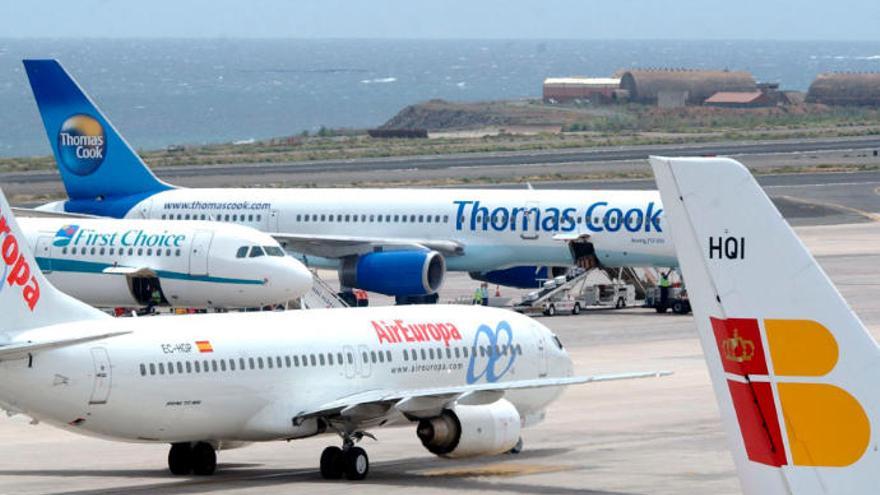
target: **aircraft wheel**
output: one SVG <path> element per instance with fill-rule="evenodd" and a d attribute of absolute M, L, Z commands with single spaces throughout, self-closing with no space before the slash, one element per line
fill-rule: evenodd
<path fill-rule="evenodd" d="M 320 458 L 320 468 L 321 476 L 325 479 L 340 479 L 343 475 L 343 452 L 341 448 L 335 446 L 331 446 L 324 449 Z"/>
<path fill-rule="evenodd" d="M 189 475 L 193 469 L 193 449 L 189 443 L 174 443 L 170 448 L 168 456 L 168 466 L 171 473 L 178 476 Z"/>
<path fill-rule="evenodd" d="M 369 460 L 366 451 L 359 447 L 352 447 L 343 453 L 343 466 L 346 478 L 349 480 L 363 480 L 367 475 L 369 471 Z"/>
<path fill-rule="evenodd" d="M 192 464 L 193 474 L 203 476 L 213 475 L 216 470 L 216 453 L 214 447 L 207 443 L 201 442 L 195 445 L 192 450 Z"/>

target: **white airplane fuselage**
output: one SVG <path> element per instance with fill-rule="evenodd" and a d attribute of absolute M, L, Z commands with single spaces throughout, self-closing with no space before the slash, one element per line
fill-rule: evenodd
<path fill-rule="evenodd" d="M 438 306 L 430 307 L 396 307 L 229 314 L 99 320 L 51 326 L 20 333 L 15 341 L 45 341 L 82 332 L 132 331 L 127 335 L 41 352 L 31 360 L 0 361 L 0 403 L 9 409 L 74 432 L 130 441 L 156 442 L 217 441 L 262 441 L 310 436 L 320 432 L 312 421 L 297 426 L 292 420 L 297 414 L 361 392 L 379 390 L 397 391 L 572 375 L 572 363 L 552 332 L 532 319 L 512 312 L 472 306 Z M 561 387 L 508 391 L 504 396 L 517 408 L 525 425 L 542 420 L 545 407 L 561 393 Z M 376 426 L 408 421 L 394 410 L 375 422 Z"/>
<path fill-rule="evenodd" d="M 245 227 L 214 222 L 184 222 L 71 218 L 20 218 L 19 222 L 42 270 L 55 286 L 80 300 L 99 307 L 139 306 L 145 303 L 137 298 L 134 277 L 158 279 L 163 295 L 170 306 L 205 308 L 210 307 L 258 307 L 263 305 L 283 303 L 301 296 L 311 287 L 312 276 L 301 263 L 283 255 L 277 242 L 268 235 Z M 238 257 L 240 248 L 259 246 L 263 255 Z M 266 255 L 267 247 L 276 255 Z"/>
<path fill-rule="evenodd" d="M 125 218 L 180 219 L 218 219 L 247 225 L 269 233 L 326 236 L 350 236 L 376 239 L 454 241 L 463 247 L 463 254 L 447 256 L 447 269 L 455 271 L 484 272 L 518 266 L 570 266 L 574 261 L 567 244 L 553 237 L 558 234 L 585 234 L 594 245 L 599 262 L 607 266 L 672 266 L 676 264 L 674 249 L 665 232 L 660 197 L 655 191 L 613 191 L 449 189 L 242 189 L 182 188 L 158 192 L 141 201 L 127 211 Z M 335 266 L 336 260 L 308 257 L 308 263 Z M 331 251 L 325 258 L 333 258 Z"/>

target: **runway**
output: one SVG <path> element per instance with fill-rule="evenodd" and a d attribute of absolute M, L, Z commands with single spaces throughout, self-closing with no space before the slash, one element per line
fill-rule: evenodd
<path fill-rule="evenodd" d="M 547 167 L 564 172 L 567 167 L 575 166 L 595 172 L 631 170 L 646 166 L 646 159 L 652 155 L 677 156 L 697 156 L 716 155 L 763 158 L 776 156 L 778 163 L 790 163 L 791 155 L 804 156 L 808 159 L 810 154 L 850 159 L 856 156 L 873 157 L 874 150 L 880 149 L 880 136 L 845 138 L 797 139 L 734 142 L 730 141 L 690 144 L 649 145 L 501 152 L 310 161 L 279 163 L 242 163 L 225 165 L 165 167 L 154 171 L 161 179 L 182 185 L 189 185 L 196 178 L 203 187 L 216 185 L 217 178 L 228 181 L 239 177 L 239 185 L 252 184 L 256 176 L 262 184 L 268 179 L 287 177 L 312 178 L 316 175 L 336 176 L 350 174 L 385 172 L 418 172 L 442 176 L 444 170 L 476 169 L 483 171 L 495 169 L 526 169 Z M 59 178 L 56 170 L 26 172 L 8 172 L 0 174 L 0 185 L 21 184 L 34 188 L 43 183 L 57 183 Z M 762 163 L 753 166 L 771 166 L 772 161 L 758 160 Z"/>
<path fill-rule="evenodd" d="M 22 494 L 62 493 L 67 494 L 292 493 L 349 494 L 354 488 L 359 494 L 460 493 L 591 495 L 711 493 L 721 495 L 740 493 L 691 316 L 659 315 L 642 308 L 539 319 L 557 333 L 576 362 L 576 372 L 582 374 L 636 370 L 670 369 L 676 373 L 668 378 L 592 384 L 570 388 L 550 409 L 546 422 L 524 432 L 526 450 L 520 455 L 453 461 L 434 458 L 421 447 L 412 428 L 377 429 L 378 442 L 364 440 L 374 465 L 369 479 L 356 485 L 320 480 L 316 462 L 323 447 L 337 440 L 328 436 L 290 442 L 267 443 L 220 453 L 220 472 L 212 478 L 173 478 L 165 472 L 166 446 L 116 443 L 76 436 L 43 425 L 31 426 L 24 417 L 0 418 L 0 492 Z M 880 222 L 849 225 L 802 227 L 796 230 L 876 337 L 880 331 L 880 247 L 877 242 Z M 464 275 L 454 274 L 444 288 L 443 299 L 471 293 L 475 284 Z"/>

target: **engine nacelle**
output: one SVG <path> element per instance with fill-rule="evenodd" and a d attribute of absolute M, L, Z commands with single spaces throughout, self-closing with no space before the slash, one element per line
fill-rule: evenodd
<path fill-rule="evenodd" d="M 453 409 L 444 410 L 439 416 L 421 420 L 417 428 L 417 434 L 425 448 L 435 455 L 451 458 L 499 454 L 511 450 L 517 443 L 520 437 L 521 419 L 517 410 L 508 400 L 501 399 L 491 404 L 471 406 L 456 405 Z"/>
<path fill-rule="evenodd" d="M 469 272 L 472 279 L 498 285 L 523 289 L 540 288 L 542 283 L 557 276 L 565 275 L 569 269 L 565 267 L 552 267 L 518 266 L 506 269 L 487 272 Z"/>
<path fill-rule="evenodd" d="M 375 252 L 343 259 L 340 271 L 340 281 L 343 286 L 351 287 L 393 296 L 424 295 L 436 293 L 442 284 L 446 269 L 445 260 L 441 254 L 435 251 L 422 250 L 400 251 Z"/>

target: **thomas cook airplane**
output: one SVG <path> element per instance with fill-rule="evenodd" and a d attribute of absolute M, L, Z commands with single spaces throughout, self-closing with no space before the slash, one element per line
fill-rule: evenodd
<path fill-rule="evenodd" d="M 434 301 L 447 269 L 470 272 L 473 278 L 510 286 L 533 287 L 573 265 L 638 266 L 675 266 L 674 251 L 664 232 L 661 201 L 655 191 L 626 191 L 497 190 L 343 189 L 177 188 L 158 179 L 56 60 L 25 60 L 24 63 L 69 200 L 45 206 L 53 210 L 122 218 L 205 219 L 245 224 L 272 234 L 292 252 L 306 257 L 310 265 L 338 269 L 342 285 L 397 296 L 402 300 Z"/>
<path fill-rule="evenodd" d="M 279 304 L 298 298 L 311 288 L 313 277 L 307 268 L 298 261 L 285 255 L 278 242 L 266 234 L 245 226 L 212 222 L 179 222 L 155 220 L 124 220 L 93 218 L 23 218 L 19 220 L 29 246 L 35 251 L 37 263 L 55 286 L 78 299 L 98 307 L 161 305 L 197 308 L 243 308 Z"/>
<path fill-rule="evenodd" d="M 4 320 L 0 334 L 0 406 L 73 432 L 132 442 L 159 442 L 171 444 L 167 462 L 172 474 L 212 474 L 216 467 L 216 450 L 236 447 L 248 442 L 297 439 L 330 432 L 342 438 L 342 447 L 327 447 L 320 458 L 321 474 L 326 478 L 364 479 L 369 469 L 368 454 L 354 443 L 371 434 L 367 430 L 392 425 L 410 425 L 425 448 L 439 456 L 458 457 L 494 454 L 520 448 L 521 428 L 539 422 L 566 385 L 659 375 L 663 372 L 572 377 L 572 363 L 557 337 L 533 319 L 507 311 L 476 306 L 395 307 L 276 312 L 195 314 L 172 317 L 115 319 L 58 291 L 42 275 L 4 198 L 0 193 L 0 256 L 4 276 L 0 280 L 0 307 Z"/>
<path fill-rule="evenodd" d="M 668 217 L 670 230 L 688 288 L 702 346 L 742 488 L 747 495 L 870 494 L 880 491 L 880 454 L 877 437 L 880 430 L 880 351 L 879 346 L 745 167 L 733 160 L 720 158 L 651 158 L 651 162 Z"/>

